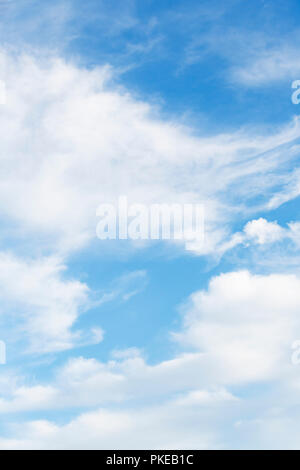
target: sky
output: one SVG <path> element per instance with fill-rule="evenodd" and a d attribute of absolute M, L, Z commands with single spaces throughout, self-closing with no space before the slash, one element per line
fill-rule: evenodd
<path fill-rule="evenodd" d="M 85 0 L 0 0 L 0 81 L 5 87 L 5 100 L 0 105 L 0 342 L 6 346 L 6 363 L 0 365 L 0 449 L 298 449 L 300 440 L 300 168 L 300 106 L 292 101 L 293 83 L 300 78 L 300 3 L 295 0 L 201 0 Z M 100 240 L 96 234 L 98 205 L 115 203 L 123 195 L 132 204 L 202 204 L 205 214 L 204 243 L 169 240 Z"/>

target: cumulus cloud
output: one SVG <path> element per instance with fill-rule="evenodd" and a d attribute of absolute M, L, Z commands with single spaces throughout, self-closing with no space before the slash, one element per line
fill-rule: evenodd
<path fill-rule="evenodd" d="M 290 349 L 294 338 L 299 336 L 300 330 L 299 316 L 300 296 L 300 279 L 294 275 L 253 275 L 246 271 L 241 271 L 221 275 L 211 280 L 207 291 L 201 291 L 193 294 L 184 311 L 184 330 L 175 336 L 184 344 L 188 345 L 208 355 L 210 367 L 218 371 L 216 377 L 229 382 L 266 381 L 281 377 L 290 366 Z"/>
<path fill-rule="evenodd" d="M 276 222 L 269 222 L 261 217 L 260 219 L 254 220 L 247 223 L 244 229 L 244 232 L 247 238 L 252 239 L 258 244 L 263 245 L 263 244 L 276 242 L 282 240 L 285 236 L 285 230 Z"/>
<path fill-rule="evenodd" d="M 246 246 L 246 247 L 259 245 L 261 247 L 267 246 L 274 244 L 279 244 L 283 242 L 291 242 L 294 249 L 298 250 L 300 242 L 300 226 L 299 222 L 289 222 L 286 227 L 283 227 L 276 221 L 269 222 L 263 217 L 249 221 L 244 227 L 242 232 L 236 232 L 226 241 L 217 246 L 217 250 L 221 255 L 237 246 L 242 245 Z M 286 245 L 286 252 L 288 252 L 288 246 Z"/>
<path fill-rule="evenodd" d="M 133 406 L 137 402 L 147 403 L 159 398 L 166 400 L 171 396 L 188 393 L 191 391 L 207 389 L 212 394 L 216 384 L 215 377 L 209 376 L 205 357 L 200 353 L 181 354 L 174 358 L 154 365 L 148 364 L 138 350 L 133 348 L 128 350 L 114 352 L 112 359 L 105 363 L 92 358 L 88 359 L 81 357 L 71 359 L 57 370 L 53 382 L 36 385 L 31 387 L 24 383 L 24 378 L 17 378 L 9 393 L 4 395 L 0 403 L 0 413 L 12 413 L 29 410 L 62 409 L 100 406 L 114 404 L 121 406 Z M 195 369 L 202 373 L 194 374 Z M 38 399 L 32 399 L 38 394 Z"/>
<path fill-rule="evenodd" d="M 222 428 L 228 420 L 229 413 L 235 411 L 236 405 L 234 397 L 221 391 L 213 394 L 205 393 L 192 397 L 188 396 L 181 401 L 173 401 L 167 402 L 162 405 L 155 405 L 134 410 L 118 411 L 101 409 L 82 414 L 67 424 L 60 426 L 45 420 L 31 422 L 21 425 L 14 426 L 14 439 L 5 438 L 0 439 L 0 449 L 116 449 L 148 449 L 188 449 L 192 448 L 203 449 L 211 449 L 223 447 L 218 430 Z"/>
<path fill-rule="evenodd" d="M 32 410 L 45 410 L 69 407 L 88 410 L 61 426 L 47 421 L 34 421 L 13 427 L 14 439 L 9 439 L 9 429 L 0 442 L 1 448 L 131 448 L 133 440 L 139 448 L 183 448 L 187 447 L 204 448 L 256 448 L 272 441 L 262 435 L 267 428 L 277 443 L 280 438 L 279 424 L 287 421 L 294 422 L 289 410 L 298 403 L 299 381 L 297 368 L 291 364 L 292 345 L 300 333 L 299 313 L 300 301 L 300 279 L 294 275 L 254 275 L 244 270 L 220 275 L 211 280 L 207 289 L 194 293 L 182 309 L 183 320 L 182 329 L 172 336 L 185 351 L 172 359 L 150 366 L 136 349 L 118 352 L 106 364 L 95 359 L 74 358 L 58 369 L 53 382 L 33 386 L 16 385 L 10 394 L 0 401 L 0 412 L 8 413 Z M 79 430 L 86 429 L 84 440 L 80 440 Z M 270 429 L 273 422 L 279 423 L 276 429 Z M 149 431 L 146 436 L 140 431 L 146 427 Z M 295 439 L 291 439 L 290 447 L 295 446 Z M 256 393 L 251 395 L 251 387 L 255 387 Z M 279 399 L 281 404 L 280 411 L 277 406 Z"/>

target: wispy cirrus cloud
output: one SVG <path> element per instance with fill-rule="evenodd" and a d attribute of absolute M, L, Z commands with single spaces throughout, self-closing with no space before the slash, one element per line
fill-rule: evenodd
<path fill-rule="evenodd" d="M 277 82 L 288 81 L 292 82 L 294 79 L 300 76 L 300 54 L 298 49 L 292 45 L 284 45 L 280 48 L 266 48 L 258 49 L 256 54 L 254 54 L 242 64 L 233 66 L 230 71 L 231 80 L 246 86 L 254 87 L 263 86 L 269 86 Z"/>
<path fill-rule="evenodd" d="M 196 136 L 193 129 L 174 121 L 160 118 L 157 108 L 138 100 L 114 83 L 112 69 L 105 67 L 88 70 L 55 58 L 45 63 L 37 57 L 23 56 L 14 58 L 2 52 L 1 60 L 7 79 L 7 103 L 1 110 L 1 164 L 4 177 L 0 185 L 0 214 L 16 225 L 16 235 L 21 226 L 24 238 L 38 235 L 46 246 L 63 256 L 95 240 L 96 210 L 100 203 L 114 202 L 120 194 L 126 194 L 129 200 L 148 204 L 158 202 L 199 202 L 206 205 L 206 228 L 213 243 L 204 249 L 206 253 L 213 251 L 216 237 L 222 240 L 224 227 L 239 210 L 260 210 L 263 204 L 255 201 L 262 193 L 266 204 L 279 191 L 283 191 L 288 177 L 294 174 L 298 153 L 296 142 L 300 135 L 297 119 L 272 133 L 256 135 L 252 130 L 242 129 L 230 134 L 201 137 Z"/>

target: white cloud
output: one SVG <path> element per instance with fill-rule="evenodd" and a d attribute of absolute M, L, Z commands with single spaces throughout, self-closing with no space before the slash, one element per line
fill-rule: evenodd
<path fill-rule="evenodd" d="M 70 348 L 77 342 L 83 341 L 81 333 L 71 330 L 80 313 L 87 306 L 89 290 L 85 284 L 75 280 L 64 280 L 63 273 L 66 268 L 57 258 L 44 258 L 36 260 L 30 260 L 20 259 L 11 254 L 1 252 L 0 257 L 0 296 L 1 302 L 0 317 L 2 328 L 7 332 L 12 314 L 14 318 L 14 327 L 10 334 L 15 340 L 26 339 L 30 352 L 51 352 Z"/>
<path fill-rule="evenodd" d="M 299 222 L 289 222 L 286 227 L 279 226 L 278 221 L 270 222 L 263 218 L 260 218 L 249 221 L 244 227 L 242 232 L 236 232 L 226 241 L 218 244 L 216 248 L 218 254 L 221 255 L 237 246 L 242 245 L 246 246 L 246 247 L 259 245 L 268 247 L 268 245 L 284 242 L 291 241 L 295 249 L 298 249 L 300 244 L 300 226 Z M 288 245 L 285 246 L 285 251 L 288 252 Z"/>
<path fill-rule="evenodd" d="M 34 421 L 13 427 L 14 439 L 0 439 L 0 449 L 116 449 L 151 449 L 188 449 L 192 448 L 205 449 L 218 448 L 222 446 L 220 433 L 216 430 L 227 422 L 229 414 L 234 412 L 236 405 L 236 401 L 233 396 L 221 390 L 212 394 L 204 392 L 198 395 L 184 397 L 180 400 L 167 402 L 162 405 L 156 405 L 142 408 L 135 410 L 117 411 L 101 409 L 82 414 L 66 425 L 58 426 L 48 421 Z"/>
<path fill-rule="evenodd" d="M 194 369 L 205 370 L 205 362 L 202 354 L 183 354 L 171 360 L 165 361 L 152 366 L 146 363 L 138 350 L 133 348 L 125 351 L 113 352 L 113 359 L 105 363 L 100 362 L 95 359 L 75 358 L 70 360 L 56 372 L 55 379 L 52 383 L 30 387 L 24 383 L 24 378 L 16 381 L 9 394 L 4 396 L 0 403 L 0 413 L 8 413 L 27 410 L 61 409 L 81 407 L 92 407 L 114 403 L 119 404 L 150 401 L 157 397 L 166 399 L 171 395 L 185 392 L 207 386 L 211 387 L 212 383 L 209 377 L 205 381 L 201 374 L 194 376 Z M 31 399 L 39 392 L 39 400 Z"/>
<path fill-rule="evenodd" d="M 300 171 L 298 167 L 296 167 L 292 174 L 288 177 L 282 189 L 272 196 L 266 206 L 266 210 L 271 210 L 275 209 L 279 207 L 288 201 L 296 199 L 300 194 Z M 296 150 L 298 150 L 298 146 L 296 144 Z"/>
<path fill-rule="evenodd" d="M 221 275 L 211 280 L 207 292 L 203 291 L 193 294 L 185 309 L 184 320 L 184 330 L 176 336 L 181 342 L 205 353 L 217 380 L 222 380 L 226 383 L 257 381 L 266 381 L 276 378 L 280 378 L 290 369 L 290 349 L 295 337 L 299 337 L 300 331 L 299 311 L 300 305 L 300 279 L 293 275 L 253 275 L 246 271 L 240 271 Z"/>
<path fill-rule="evenodd" d="M 183 326 L 174 338 L 191 351 L 155 365 L 148 365 L 136 349 L 119 352 L 105 364 L 94 359 L 73 358 L 58 370 L 52 383 L 30 387 L 16 384 L 8 395 L 0 400 L 0 411 L 4 413 L 77 407 L 89 409 L 65 424 L 59 425 L 46 421 L 33 421 L 7 428 L 0 442 L 2 448 L 132 448 L 133 442 L 137 448 L 257 448 L 281 441 L 280 423 L 290 422 L 292 430 L 298 418 L 291 415 L 290 409 L 298 403 L 299 386 L 298 369 L 291 364 L 292 344 L 300 335 L 299 309 L 300 305 L 300 279 L 294 275 L 254 275 L 244 271 L 224 274 L 212 279 L 207 290 L 194 293 L 183 309 Z M 292 435 L 289 447 L 295 447 L 296 439 Z M 272 430 L 272 422 L 277 424 Z M 268 428 L 268 436 L 263 435 Z"/>
<path fill-rule="evenodd" d="M 95 292 L 96 299 L 92 305 L 99 306 L 108 302 L 120 300 L 122 302 L 126 302 L 139 293 L 144 290 L 147 284 L 147 272 L 144 270 L 137 270 L 125 274 L 114 280 L 110 288 L 105 290 L 105 292 Z"/>
<path fill-rule="evenodd" d="M 162 120 L 157 109 L 144 102 L 138 101 L 128 92 L 113 83 L 114 73 L 109 67 L 87 70 L 58 59 L 42 59 L 25 56 L 13 58 L 2 52 L 0 58 L 0 69 L 5 70 L 7 86 L 7 105 L 1 109 L 0 122 L 2 180 L 0 184 L 0 213 L 10 224 L 10 237 L 19 237 L 21 229 L 24 238 L 39 236 L 39 244 L 64 254 L 80 247 L 96 237 L 95 232 L 97 221 L 95 214 L 100 203 L 115 202 L 120 194 L 127 194 L 129 202 L 149 203 L 158 202 L 170 203 L 183 202 L 204 203 L 206 216 L 206 245 L 202 247 L 188 247 L 200 253 L 213 253 L 216 245 L 228 235 L 226 225 L 241 211 L 246 212 L 247 201 L 253 201 L 256 195 L 264 194 L 267 202 L 274 187 L 282 184 L 282 174 L 277 176 L 276 170 L 287 168 L 295 156 L 291 143 L 300 135 L 298 121 L 278 131 L 277 135 L 257 136 L 244 130 L 231 135 L 218 135 L 210 138 L 196 137 L 192 130 L 174 121 Z M 276 148 L 285 144 L 285 149 Z"/>
<path fill-rule="evenodd" d="M 249 86 L 255 86 L 270 85 L 277 81 L 288 80 L 292 81 L 300 76 L 300 55 L 298 49 L 287 45 L 284 45 L 279 48 L 260 48 L 258 54 L 249 54 L 249 59 L 243 64 L 232 67 L 231 72 L 231 78 L 236 82 Z"/>
<path fill-rule="evenodd" d="M 257 243 L 262 245 L 266 243 L 273 243 L 282 240 L 285 236 L 285 230 L 276 222 L 269 222 L 261 217 L 260 219 L 254 220 L 247 223 L 244 229 L 247 238 L 252 239 Z"/>

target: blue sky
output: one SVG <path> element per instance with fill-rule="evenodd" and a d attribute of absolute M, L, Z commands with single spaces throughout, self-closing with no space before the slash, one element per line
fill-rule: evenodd
<path fill-rule="evenodd" d="M 292 82 L 300 79 L 300 4 L 295 0 L 164 1 L 112 0 L 60 1 L 0 0 L 0 80 L 6 85 L 6 102 L 0 106 L 0 224 L 0 340 L 6 343 L 7 363 L 0 366 L 0 449 L 125 449 L 129 448 L 212 449 L 299 448 L 299 373 L 298 356 L 300 334 L 299 209 L 300 182 L 299 161 L 300 145 L 299 105 L 292 104 Z M 205 244 L 165 241 L 99 240 L 96 236 L 98 204 L 114 202 L 123 194 L 133 203 L 202 203 L 205 210 Z"/>

